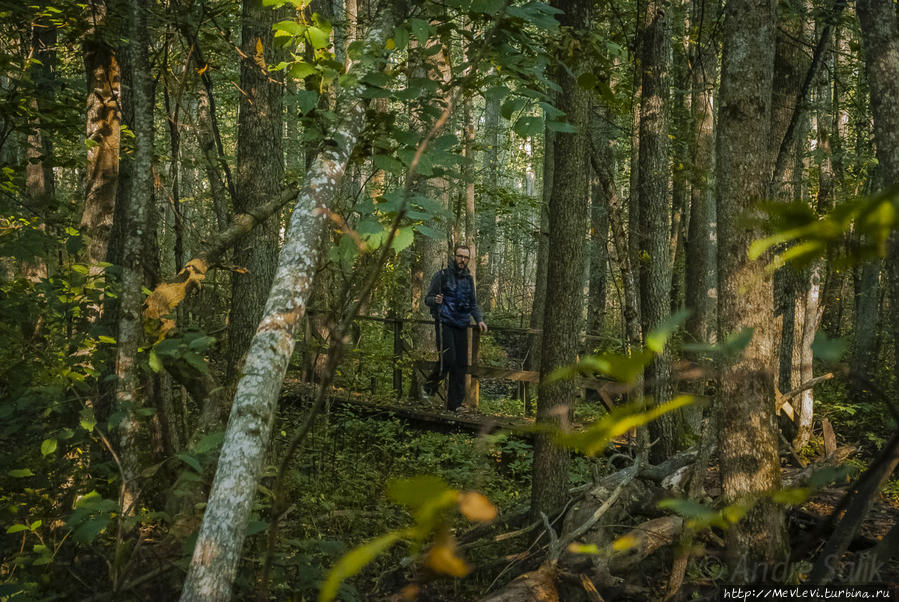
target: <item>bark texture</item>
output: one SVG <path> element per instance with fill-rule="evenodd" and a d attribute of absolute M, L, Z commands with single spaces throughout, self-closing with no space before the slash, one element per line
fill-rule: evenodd
<path fill-rule="evenodd" d="M 119 425 L 120 453 L 126 488 L 124 511 L 128 511 L 137 494 L 137 480 L 140 473 L 140 465 L 137 440 L 139 424 L 135 410 L 141 405 L 140 376 L 137 363 L 143 334 L 141 311 L 143 300 L 143 256 L 147 209 L 153 194 L 152 162 L 153 158 L 153 98 L 147 93 L 153 87 L 146 84 L 151 79 L 148 55 L 148 37 L 146 11 L 141 2 L 132 0 L 129 6 L 129 64 L 132 71 L 132 89 L 134 113 L 134 154 L 129 193 L 121 200 L 126 221 L 123 230 L 122 285 L 118 324 L 118 344 L 116 350 L 116 403 L 124 417 Z"/>
<path fill-rule="evenodd" d="M 889 0 L 859 0 L 857 8 L 862 34 L 862 47 L 870 90 L 871 112 L 873 116 L 874 136 L 880 181 L 884 188 L 899 185 L 899 29 L 895 7 Z M 899 289 L 899 232 L 894 227 L 890 240 L 887 258 L 885 262 L 891 297 L 891 317 L 896 358 L 899 359 Z"/>
<path fill-rule="evenodd" d="M 588 120 L 589 94 L 576 81 L 577 75 L 585 72 L 587 65 L 581 60 L 573 74 L 560 70 L 560 107 L 577 131 L 569 134 L 557 133 L 554 151 L 555 159 L 554 178 L 549 207 L 549 239 L 547 287 L 540 372 L 541 384 L 538 397 L 537 422 L 562 427 L 573 414 L 576 391 L 574 381 L 570 380 L 543 385 L 542 380 L 556 368 L 573 363 L 577 358 L 583 303 L 583 274 L 584 246 L 582 242 L 587 227 L 588 207 L 586 168 L 587 148 L 589 139 Z M 547 513 L 564 503 L 568 487 L 569 452 L 553 444 L 545 433 L 535 437 L 531 503 L 532 517 L 539 517 L 541 512 Z M 559 17 L 561 24 L 573 34 L 588 29 L 592 2 L 579 0 L 557 5 L 567 11 Z"/>
<path fill-rule="evenodd" d="M 241 93 L 239 104 L 235 212 L 243 213 L 257 207 L 279 194 L 283 181 L 282 122 L 282 102 L 283 84 L 275 78 L 278 73 L 269 73 L 266 66 L 274 60 L 272 25 L 278 14 L 269 7 L 262 6 L 261 0 L 244 0 L 242 16 L 242 50 L 249 57 L 241 61 Z M 234 273 L 232 277 L 232 299 L 229 326 L 228 373 L 233 378 L 262 315 L 262 310 L 271 285 L 277 263 L 279 220 L 270 220 L 253 231 L 235 251 L 236 257 L 247 270 L 246 274 Z"/>
<path fill-rule="evenodd" d="M 749 262 L 746 255 L 749 244 L 760 235 L 745 219 L 754 212 L 756 203 L 765 197 L 769 175 L 768 126 L 770 119 L 776 6 L 772 0 L 741 0 L 728 3 L 725 12 L 717 159 L 719 238 L 718 272 L 719 290 L 719 341 L 746 328 L 752 328 L 753 337 L 740 358 L 725 360 L 720 372 L 719 458 L 723 492 L 727 503 L 750 499 L 780 488 L 780 469 L 774 407 L 775 324 L 772 305 L 773 285 L 762 261 Z M 783 509 L 763 500 L 755 504 L 742 520 L 727 531 L 733 582 L 751 580 L 754 566 L 784 558 L 786 550 Z"/>
<path fill-rule="evenodd" d="M 269 438 L 281 384 L 294 347 L 296 331 L 304 316 L 317 256 L 318 242 L 326 225 L 328 204 L 339 192 L 349 158 L 366 124 L 362 84 L 354 84 L 341 89 L 338 98 L 338 122 L 330 136 L 331 143 L 313 161 L 297 200 L 286 234 L 273 284 L 238 383 L 217 469 L 181 598 L 185 601 L 229 600 L 265 451 Z M 394 5 L 392 10 L 384 10 L 366 36 L 367 50 L 377 57 L 382 51 L 387 33 L 393 29 L 400 7 Z M 380 61 L 360 62 L 357 81 L 383 65 Z"/>
<path fill-rule="evenodd" d="M 648 260 L 640 264 L 641 313 L 644 336 L 670 317 L 670 294 L 672 275 L 670 256 L 671 222 L 671 208 L 669 199 L 668 134 L 668 92 L 671 61 L 670 21 L 669 8 L 664 2 L 653 0 L 648 3 L 643 39 L 642 66 L 643 80 L 642 85 L 639 144 L 639 186 L 641 250 L 648 255 Z M 645 376 L 646 390 L 653 403 L 663 403 L 670 398 L 671 372 L 671 357 L 667 344 L 665 350 L 656 357 L 647 368 Z M 655 441 L 650 453 L 652 462 L 660 462 L 673 453 L 677 446 L 677 413 L 667 413 L 649 424 L 650 437 Z"/>
<path fill-rule="evenodd" d="M 81 219 L 82 232 L 87 236 L 86 261 L 91 267 L 105 260 L 114 218 L 119 161 L 121 126 L 120 101 L 120 68 L 112 46 L 104 39 L 106 14 L 105 3 L 94 4 L 95 11 L 91 31 L 84 37 L 83 50 L 88 93 L 86 115 L 87 163 L 84 207 Z"/>
<path fill-rule="evenodd" d="M 692 124 L 691 143 L 691 202 L 686 251 L 686 307 L 692 311 L 686 323 L 687 331 L 694 342 L 714 342 L 716 338 L 717 279 L 716 273 L 717 239 L 716 207 L 713 190 L 715 143 L 714 114 L 714 88 L 718 71 L 717 42 L 713 36 L 713 29 L 717 19 L 717 4 L 704 0 L 692 4 L 691 29 L 691 120 Z"/>

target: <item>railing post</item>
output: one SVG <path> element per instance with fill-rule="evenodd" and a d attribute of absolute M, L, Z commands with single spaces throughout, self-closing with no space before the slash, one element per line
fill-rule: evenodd
<path fill-rule="evenodd" d="M 402 320 L 396 317 L 393 322 L 394 345 L 393 356 L 393 385 L 397 400 L 402 398 L 402 370 L 400 366 L 402 357 Z"/>
<path fill-rule="evenodd" d="M 469 365 L 472 372 L 479 366 L 479 351 L 480 327 L 469 328 L 471 343 L 469 347 L 470 351 L 470 360 Z M 479 408 L 479 379 L 477 374 L 472 373 L 470 376 L 468 395 L 470 406 L 476 409 Z"/>

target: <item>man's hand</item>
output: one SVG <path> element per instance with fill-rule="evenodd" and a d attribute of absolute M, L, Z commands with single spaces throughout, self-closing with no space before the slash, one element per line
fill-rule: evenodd
<path fill-rule="evenodd" d="M 482 321 L 477 324 L 482 334 L 487 332 L 488 328 L 485 322 Z"/>
<path fill-rule="evenodd" d="M 443 303 L 443 295 L 441 294 L 436 294 L 434 298 L 436 304 L 438 304 L 438 305 Z"/>

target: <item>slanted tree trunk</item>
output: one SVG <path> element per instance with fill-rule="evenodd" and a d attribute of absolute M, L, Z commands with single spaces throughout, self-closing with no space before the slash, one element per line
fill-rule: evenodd
<path fill-rule="evenodd" d="M 583 274 L 584 246 L 582 242 L 587 225 L 588 209 L 586 166 L 589 126 L 588 119 L 589 93 L 575 81 L 578 75 L 587 72 L 588 66 L 582 61 L 573 66 L 574 74 L 559 69 L 559 105 L 577 132 L 556 134 L 554 176 L 549 208 L 549 241 L 547 285 L 540 370 L 541 384 L 538 396 L 537 422 L 563 428 L 572 418 L 576 390 L 574 382 L 569 380 L 546 385 L 541 381 L 556 368 L 573 363 L 577 357 L 583 306 Z M 538 434 L 535 439 L 532 479 L 531 514 L 534 519 L 562 505 L 567 495 L 570 457 L 568 451 L 553 444 L 548 434 Z M 570 28 L 571 35 L 589 32 L 592 3 L 587 0 L 557 3 L 566 12 L 559 16 L 560 23 Z"/>
<path fill-rule="evenodd" d="M 277 20 L 277 13 L 259 0 L 243 0 L 241 48 L 248 58 L 242 59 L 239 104 L 235 212 L 242 213 L 249 211 L 277 196 L 283 184 L 282 124 L 282 83 L 277 80 L 278 73 L 269 73 L 266 66 L 274 60 L 272 24 Z M 259 323 L 277 263 L 279 225 L 277 220 L 270 220 L 247 236 L 235 253 L 247 270 L 246 274 L 236 273 L 232 276 L 232 300 L 229 322 L 228 379 L 236 377 L 239 364 Z"/>
<path fill-rule="evenodd" d="M 735 0 L 725 5 L 724 38 L 716 160 L 718 191 L 719 252 L 718 257 L 719 307 L 719 341 L 750 327 L 754 335 L 740 358 L 721 365 L 720 376 L 719 461 L 723 493 L 728 504 L 780 488 L 780 469 L 774 411 L 775 326 L 772 304 L 772 280 L 762 261 L 750 262 L 747 258 L 748 245 L 761 234 L 746 221 L 766 194 L 766 184 L 771 176 L 768 146 L 776 19 L 774 0 Z M 751 567 L 783 559 L 787 550 L 783 510 L 769 501 L 760 501 L 727 534 L 733 582 L 751 579 Z M 749 567 L 750 574 L 743 573 L 741 567 Z"/>
<path fill-rule="evenodd" d="M 298 196 L 285 237 L 271 291 L 261 321 L 251 342 L 244 369 L 239 379 L 218 465 L 182 594 L 182 601 L 229 600 L 273 420 L 279 392 L 295 342 L 295 335 L 304 315 L 313 273 L 318 260 L 319 240 L 328 220 L 325 209 L 338 193 L 351 154 L 367 122 L 362 83 L 340 89 L 336 105 L 338 119 L 331 138 L 336 143 L 322 151 L 313 162 Z M 368 32 L 364 45 L 380 55 L 388 34 L 392 31 L 402 7 L 393 5 L 381 13 Z M 382 61 L 357 62 L 359 80 L 384 66 Z"/>
<path fill-rule="evenodd" d="M 106 39 L 110 34 L 106 30 L 107 9 L 103 2 L 93 3 L 90 30 L 84 37 L 83 48 L 87 87 L 86 134 L 87 153 L 85 199 L 81 222 L 82 233 L 87 237 L 86 260 L 94 273 L 99 273 L 98 263 L 105 261 L 114 217 L 118 172 L 121 128 L 120 101 L 120 69 L 113 48 Z"/>
<path fill-rule="evenodd" d="M 670 20 L 669 7 L 661 1 L 652 0 L 648 3 L 644 30 L 641 68 L 643 73 L 639 140 L 639 196 L 641 220 L 641 250 L 648 254 L 649 260 L 640 264 L 641 314 L 644 337 L 653 329 L 662 324 L 670 315 L 671 264 L 670 260 L 671 212 L 669 199 L 668 134 L 668 91 L 671 60 Z M 650 437 L 655 441 L 650 453 L 652 462 L 661 462 L 676 450 L 678 435 L 678 413 L 667 413 L 649 424 Z M 650 364 L 645 373 L 646 390 L 654 403 L 663 403 L 669 399 L 671 391 L 671 360 L 668 345 Z"/>

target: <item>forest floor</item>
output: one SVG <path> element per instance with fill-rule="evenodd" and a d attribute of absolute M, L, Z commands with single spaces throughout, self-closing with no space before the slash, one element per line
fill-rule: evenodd
<path fill-rule="evenodd" d="M 388 391 L 376 396 L 335 388 L 329 397 L 332 410 L 362 418 L 367 425 L 350 437 L 354 445 L 382 450 L 387 457 L 393 445 L 402 461 L 387 460 L 382 469 L 374 464 L 368 466 L 373 476 L 383 469 L 382 482 L 397 472 L 427 472 L 447 478 L 452 484 L 481 483 L 500 509 L 500 516 L 488 539 L 520 529 L 523 524 L 505 520 L 526 501 L 530 459 L 524 442 L 529 438 L 528 426 L 533 425 L 533 418 L 525 418 L 521 401 L 494 398 L 482 393 L 481 410 L 457 414 L 445 411 L 438 400 L 420 401 L 396 400 Z M 463 580 L 421 578 L 395 564 L 401 557 L 387 558 L 355 580 L 359 591 L 370 591 L 372 600 L 391 599 L 392 592 L 398 592 L 411 577 L 421 587 L 419 600 L 475 600 L 512 578 L 539 565 L 545 541 L 540 541 L 534 533 L 498 544 L 468 542 L 465 546 L 474 545 L 470 558 L 476 567 L 474 574 Z M 833 513 L 849 486 L 845 484 L 820 489 L 807 501 L 789 509 L 790 536 L 794 547 L 809 543 L 812 556 L 823 546 L 829 533 L 815 534 L 814 529 Z M 680 598 L 710 596 L 721 583 L 726 549 L 719 535 L 711 532 L 703 540 L 704 550 L 690 562 Z M 663 595 L 673 560 L 671 545 L 643 560 L 637 579 L 619 592 L 603 592 L 606 600 L 651 600 Z M 860 554 L 875 544 L 899 519 L 899 499 L 883 495 L 873 506 L 845 557 L 844 567 L 852 567 Z M 333 533 L 320 532 L 318 537 L 335 537 L 353 546 L 375 535 L 371 523 L 358 532 L 347 516 L 389 513 L 383 499 L 375 503 L 370 494 L 363 507 L 349 496 L 341 498 L 336 489 L 331 491 L 336 505 L 325 514 L 342 517 L 342 527 Z M 511 434 L 495 453 L 488 451 L 486 457 L 496 456 L 493 468 L 484 468 L 477 459 L 457 457 L 462 450 L 478 448 L 479 435 L 497 432 Z M 304 405 L 312 398 L 316 388 L 295 378 L 286 379 L 281 393 L 284 407 Z M 899 587 L 899 560 L 895 560 L 880 569 L 871 581 Z M 706 473 L 706 493 L 713 501 L 721 494 L 717 468 L 712 465 Z M 589 404 L 576 414 L 575 429 L 604 412 L 597 404 Z M 784 479 L 800 471 L 789 454 L 784 453 Z M 857 577 L 846 571 L 835 579 L 835 583 L 860 583 Z M 582 460 L 577 478 L 589 481 L 592 469 Z M 346 418 L 334 417 L 334 427 L 341 429 L 340 422 Z M 465 528 L 459 524 L 459 537 L 466 538 Z M 614 470 L 608 462 L 602 470 Z M 356 488 L 361 475 L 354 474 Z"/>

